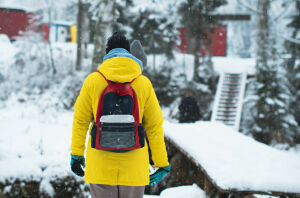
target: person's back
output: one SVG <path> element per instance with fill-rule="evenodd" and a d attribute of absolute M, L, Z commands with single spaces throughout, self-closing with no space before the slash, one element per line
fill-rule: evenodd
<path fill-rule="evenodd" d="M 156 167 L 168 167 L 169 165 L 166 152 L 162 124 L 163 120 L 161 110 L 151 83 L 145 76 L 141 75 L 142 69 L 142 62 L 129 53 L 127 47 L 127 41 L 125 46 L 120 45 L 120 36 L 115 35 L 116 38 L 111 37 L 116 44 L 108 45 L 107 54 L 104 58 L 103 63 L 99 66 L 98 71 L 91 74 L 86 78 L 79 96 L 75 104 L 74 111 L 73 133 L 71 149 L 73 156 L 83 156 L 85 149 L 85 137 L 91 121 L 96 118 L 98 103 L 100 95 L 107 85 L 105 78 L 110 81 L 120 83 L 124 83 L 133 81 L 131 85 L 137 97 L 140 120 L 145 128 L 152 154 L 152 158 Z M 91 191 L 92 197 L 105 197 L 105 192 L 110 192 L 119 194 L 123 188 L 123 197 L 139 197 L 144 190 L 144 186 L 149 184 L 149 157 L 147 144 L 142 148 L 122 153 L 118 153 L 91 148 L 91 137 L 89 137 L 86 158 L 85 182 L 91 183 Z M 135 192 L 136 196 L 127 196 L 131 191 Z M 127 190 L 126 186 L 134 187 L 128 189 Z M 100 71 L 104 77 L 99 74 Z"/>

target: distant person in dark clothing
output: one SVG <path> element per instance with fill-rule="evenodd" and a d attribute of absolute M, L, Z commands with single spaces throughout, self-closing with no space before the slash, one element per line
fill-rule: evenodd
<path fill-rule="evenodd" d="M 179 122 L 182 123 L 189 123 L 199 121 L 201 118 L 200 109 L 195 98 L 193 92 L 190 90 L 186 90 L 184 96 L 181 100 L 181 102 L 179 106 Z"/>

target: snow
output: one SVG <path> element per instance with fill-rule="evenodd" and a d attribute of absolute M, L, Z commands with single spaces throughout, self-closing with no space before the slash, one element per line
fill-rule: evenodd
<path fill-rule="evenodd" d="M 246 58 L 226 57 L 213 57 L 212 60 L 214 64 L 214 68 L 218 74 L 219 73 L 225 72 L 232 73 L 246 73 L 249 75 L 253 75 L 255 72 L 255 59 L 253 58 Z"/>
<path fill-rule="evenodd" d="M 192 198 L 205 198 L 205 192 L 201 190 L 198 186 L 194 184 L 193 186 L 182 186 L 174 188 L 167 189 L 163 191 L 162 192 L 160 196 L 162 198 L 187 198 L 185 197 Z"/>
<path fill-rule="evenodd" d="M 224 72 L 233 73 L 246 73 L 249 75 L 253 75 L 255 72 L 255 59 L 253 58 L 249 58 L 227 57 L 212 57 L 213 67 L 216 73 L 220 74 Z M 194 56 L 189 54 L 182 54 L 178 52 L 174 52 L 175 57 L 176 58 L 168 63 L 171 67 L 173 69 L 174 73 L 175 76 L 181 74 L 186 74 L 188 82 L 191 78 L 192 80 L 194 68 L 193 70 L 194 64 Z M 148 54 L 147 59 L 148 60 L 147 67 L 153 68 L 161 66 L 159 65 L 164 65 L 164 63 L 168 61 L 167 60 L 165 56 L 161 55 L 156 55 L 155 57 L 156 61 L 155 67 L 153 61 L 153 56 Z"/>
<path fill-rule="evenodd" d="M 40 108 L 33 103 L 29 102 L 25 103 L 19 103 L 17 97 L 13 97 L 10 101 L 3 103 L 0 108 L 0 127 L 1 131 L 0 136 L 0 166 L 0 182 L 7 180 L 13 181 L 17 178 L 21 180 L 32 180 L 41 181 L 40 188 L 40 192 L 45 192 L 52 197 L 54 190 L 50 183 L 51 179 L 64 176 L 73 175 L 70 170 L 69 159 L 70 161 L 70 150 L 72 122 L 72 111 L 56 112 L 50 109 L 43 112 Z M 204 198 L 204 192 L 194 184 L 193 186 L 184 186 L 167 189 L 162 192 L 160 196 L 145 195 L 144 198 L 182 198 L 187 195 L 191 198 L 195 197 Z M 10 192 L 11 186 L 6 186 L 4 192 Z"/>
<path fill-rule="evenodd" d="M 0 70 L 3 71 L 5 66 L 9 66 L 13 61 L 14 56 L 16 52 L 16 49 L 10 41 L 7 35 L 5 34 L 0 34 L 0 54 L 2 54 L 1 58 L 0 59 Z M 5 55 L 5 56 L 2 55 L 6 54 Z"/>
<path fill-rule="evenodd" d="M 145 195 L 144 198 L 206 198 L 205 193 L 204 191 L 199 188 L 195 183 L 194 185 L 188 186 L 184 186 L 169 188 L 161 192 L 160 196 L 150 195 Z"/>
<path fill-rule="evenodd" d="M 46 7 L 46 2 L 41 1 L 38 3 L 33 3 L 33 0 L 22 0 L 22 2 L 21 4 L 19 0 L 0 0 L 0 8 L 17 9 L 19 9 L 29 11 L 35 11 Z"/>
<path fill-rule="evenodd" d="M 165 134 L 191 155 L 207 172 L 217 185 L 224 189 L 235 188 L 241 190 L 272 191 L 276 191 L 300 193 L 300 184 L 299 180 L 300 174 L 300 161 L 299 152 L 294 152 L 280 151 L 263 144 L 257 142 L 219 123 L 205 122 L 198 122 L 194 124 L 183 124 L 173 123 L 166 120 L 164 123 Z M 0 151 L 0 168 L 1 182 L 7 179 L 12 181 L 17 178 L 24 180 L 33 180 L 42 181 L 40 189 L 50 194 L 54 192 L 49 181 L 54 178 L 72 175 L 69 165 L 72 124 L 72 111 L 58 111 L 50 108 L 42 110 L 33 102 L 19 103 L 17 97 L 13 98 L 6 102 L 2 102 L 0 109 Z M 159 197 L 182 197 L 188 193 L 190 197 L 201 197 L 203 193 L 195 185 L 188 187 L 180 187 L 164 191 Z"/>
<path fill-rule="evenodd" d="M 52 187 L 48 178 L 46 178 L 42 180 L 40 184 L 39 191 L 42 192 L 46 192 L 49 196 L 53 197 L 55 194 L 54 188 Z"/>
<path fill-rule="evenodd" d="M 257 142 L 251 138 L 243 135 L 220 123 L 215 122 L 206 122 L 202 121 L 195 124 L 181 124 L 166 122 L 164 124 L 165 134 L 189 154 L 202 166 L 217 185 L 223 189 L 237 189 L 243 191 L 249 190 L 269 192 L 274 191 L 300 193 L 300 156 L 295 154 L 277 150 L 264 144 Z"/>
<path fill-rule="evenodd" d="M 20 103 L 14 102 L 7 102 L 0 110 L 0 127 L 1 131 L 0 136 L 0 147 L 1 151 L 6 151 L 0 153 L 0 181 L 3 182 L 7 179 L 12 180 L 18 178 L 21 180 L 34 180 L 39 181 L 42 179 L 49 178 L 57 176 L 62 177 L 67 176 L 72 174 L 69 167 L 72 121 L 72 112 L 65 112 L 45 111 L 42 113 L 40 109 L 33 104 Z M 60 115 L 55 116 L 54 112 Z"/>
<path fill-rule="evenodd" d="M 147 9 L 150 10 L 156 10 L 154 11 L 163 13 L 171 7 L 175 7 L 174 8 L 179 5 L 181 1 L 177 1 L 173 2 L 164 0 L 158 0 L 154 1 L 144 0 L 135 0 L 135 6 L 133 9 L 134 12 L 138 12 L 139 10 L 143 11 Z"/>
<path fill-rule="evenodd" d="M 55 21 L 51 21 L 51 24 L 63 25 L 68 26 L 76 25 L 76 22 L 72 21 L 60 20 L 53 20 Z"/>
<path fill-rule="evenodd" d="M 224 189 L 235 188 L 240 190 L 279 191 L 300 193 L 300 155 L 300 147 L 287 151 L 282 151 L 257 142 L 219 123 L 205 122 L 199 122 L 195 124 L 181 124 L 164 121 L 165 134 L 191 155 L 207 172 L 217 185 Z M 13 181 L 16 179 L 41 181 L 40 190 L 52 196 L 55 191 L 49 182 L 57 177 L 72 176 L 82 181 L 82 179 L 74 175 L 70 169 L 70 151 L 73 111 L 55 109 L 50 105 L 60 98 L 50 96 L 50 94 L 57 95 L 56 88 L 60 90 L 61 86 L 56 86 L 48 92 L 48 96 L 41 95 L 39 101 L 30 101 L 30 96 L 19 97 L 12 95 L 7 102 L 0 101 L 0 182 L 7 180 Z M 228 57 L 213 57 L 214 70 L 219 74 L 225 72 L 255 74 L 255 58 L 239 58 L 232 56 L 231 49 L 239 50 L 238 46 L 243 44 L 238 40 L 242 40 L 236 30 L 242 31 L 235 27 L 233 23 L 228 25 Z M 160 196 L 145 195 L 144 198 L 161 198 L 205 197 L 204 192 L 195 185 L 165 189 Z M 15 60 L 15 55 L 18 50 L 14 43 L 10 42 L 6 35 L 0 35 L 0 54 L 6 54 L 0 58 L 0 77 Z M 194 56 L 175 52 L 175 59 L 168 64 L 174 69 L 175 75 L 183 73 L 187 74 L 187 80 L 191 80 L 193 74 Z M 54 43 L 53 47 L 55 60 L 67 64 L 74 65 L 76 56 L 76 44 Z M 50 8 L 46 1 L 37 2 L 32 0 L 23 0 L 20 4 L 20 0 L 0 0 L 0 7 L 7 8 L 23 9 L 31 11 Z M 161 0 L 150 1 L 146 0 L 136 1 L 136 11 L 149 8 L 166 15 L 166 9 L 174 10 L 181 1 L 174 2 Z M 239 0 L 233 0 L 228 4 L 219 8 L 215 13 L 244 13 L 245 8 L 238 4 Z M 255 38 L 255 26 L 247 22 L 239 26 L 250 38 Z M 71 23 L 64 21 L 69 19 L 61 17 L 65 15 L 65 9 L 57 10 L 52 19 L 59 19 L 58 23 Z M 168 61 L 167 57 L 156 55 L 156 68 Z M 65 0 L 54 1 L 54 8 L 62 8 L 67 6 Z M 153 56 L 148 54 L 148 67 L 153 67 Z M 179 20 L 177 15 L 168 15 L 169 18 L 173 17 L 178 24 Z M 281 34 L 284 28 L 277 28 L 279 33 L 286 37 L 287 33 Z M 63 53 L 69 53 L 70 60 L 64 58 Z M 4 193 L 10 191 L 11 186 L 4 187 Z M 285 26 L 284 22 L 278 22 L 279 27 Z M 88 53 L 92 54 L 92 46 L 89 46 Z M 252 6 L 253 2 L 246 2 Z M 280 5 L 281 0 L 276 3 Z M 258 196 L 263 198 L 268 196 Z"/>

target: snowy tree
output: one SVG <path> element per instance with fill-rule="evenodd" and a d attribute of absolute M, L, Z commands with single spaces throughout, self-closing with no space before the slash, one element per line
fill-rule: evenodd
<path fill-rule="evenodd" d="M 207 57 L 202 58 L 201 66 L 207 68 L 200 68 L 200 48 L 205 49 L 209 46 L 211 41 L 208 36 L 208 33 L 213 31 L 214 26 L 217 22 L 211 15 L 214 10 L 220 6 L 226 4 L 226 0 L 186 0 L 179 5 L 178 12 L 181 17 L 181 21 L 182 25 L 188 28 L 188 36 L 194 39 L 194 50 L 193 48 L 194 54 L 194 80 L 197 82 L 207 83 L 207 78 L 213 75 L 212 63 L 211 58 L 211 49 L 208 49 Z M 199 70 L 204 70 L 206 75 L 204 76 L 199 76 L 202 72 Z"/>
<path fill-rule="evenodd" d="M 77 22 L 77 55 L 76 66 L 76 70 L 80 70 L 81 69 L 82 59 L 82 48 L 81 46 L 82 42 L 82 38 L 83 28 L 82 29 L 83 24 L 84 8 L 83 4 L 81 0 L 78 0 L 78 5 Z"/>
<path fill-rule="evenodd" d="M 131 9 L 134 5 L 133 2 L 133 0 L 119 0 L 117 1 L 116 1 L 114 9 L 115 9 L 114 18 L 114 22 L 113 31 L 119 31 L 123 33 L 128 36 L 129 36 L 129 32 L 131 28 L 130 25 L 130 21 L 132 20 L 132 16 Z"/>
<path fill-rule="evenodd" d="M 125 32 L 127 21 L 130 15 L 129 8 L 133 5 L 132 0 L 118 0 L 120 1 L 115 0 L 109 1 L 111 0 L 97 0 L 96 2 L 91 0 L 91 9 L 97 17 L 96 21 L 94 39 L 94 53 L 91 72 L 95 71 L 99 65 L 102 61 L 103 57 L 105 56 L 106 42 L 109 36 L 111 36 L 114 31 L 118 31 Z"/>
<path fill-rule="evenodd" d="M 180 96 L 179 78 L 177 75 L 176 78 L 173 74 L 172 68 L 167 65 L 161 65 L 157 71 L 155 72 L 148 67 L 146 67 L 143 71 L 143 75 L 147 76 L 151 81 L 160 104 L 160 105 L 165 106 L 170 106 L 175 99 L 179 96 Z"/>
<path fill-rule="evenodd" d="M 286 40 L 285 45 L 287 53 L 291 56 L 286 60 L 287 78 L 289 81 L 289 87 L 292 95 L 291 99 L 290 108 L 291 112 L 294 116 L 298 124 L 299 127 L 300 125 L 300 90 L 299 92 L 300 84 L 300 74 L 299 76 L 300 70 L 300 43 L 298 43 L 292 40 Z M 300 1 L 299 1 L 294 0 L 293 3 L 296 9 L 296 13 L 295 14 L 294 13 L 291 21 L 288 25 L 288 29 L 289 27 L 292 31 L 291 34 L 291 38 L 294 39 L 299 39 L 300 37 Z M 296 136 L 298 143 L 300 140 L 300 133 L 298 130 L 297 138 Z"/>
<path fill-rule="evenodd" d="M 285 79 L 285 70 L 283 66 L 283 62 L 279 51 L 275 49 L 276 38 L 271 29 L 268 12 L 270 7 L 270 0 L 262 0 L 258 2 L 258 23 L 257 46 L 257 50 L 256 69 L 254 91 L 256 98 L 254 105 L 250 110 L 252 117 L 248 126 L 251 133 L 256 139 L 267 144 L 282 142 L 294 143 L 292 137 L 295 132 L 296 123 L 293 117 L 289 112 L 289 102 L 290 94 L 287 88 L 287 83 Z"/>
<path fill-rule="evenodd" d="M 112 25 L 111 27 L 113 20 L 112 15 L 114 4 L 115 1 L 103 0 L 102 0 L 98 2 L 97 7 L 98 7 L 97 14 L 97 22 L 95 27 L 94 44 L 94 52 L 91 71 L 96 71 L 97 68 L 102 61 L 102 60 L 105 55 L 106 45 L 106 41 L 108 37 L 112 34 Z"/>
<path fill-rule="evenodd" d="M 140 40 L 147 54 L 153 54 L 154 56 L 157 54 L 165 54 L 169 59 L 173 58 L 173 50 L 175 46 L 176 36 L 176 31 L 174 23 L 168 20 L 166 14 L 152 10 L 147 9 L 142 11 L 140 10 L 132 19 L 131 26 L 133 30 L 130 35 L 131 38 Z"/>
<path fill-rule="evenodd" d="M 214 11 L 219 7 L 227 3 L 227 0 L 186 0 L 182 1 L 178 8 L 178 13 L 181 17 L 181 25 L 187 28 L 189 39 L 193 42 L 188 44 L 193 46 L 194 60 L 194 67 L 193 78 L 192 82 L 188 82 L 186 85 L 188 88 L 194 90 L 198 102 L 201 106 L 201 110 L 203 115 L 208 119 L 211 111 L 211 104 L 216 87 L 216 76 L 214 73 L 213 64 L 211 58 L 212 55 L 210 47 L 211 41 L 209 34 L 213 33 L 214 27 L 218 22 L 216 18 L 212 17 Z M 200 52 L 201 49 L 206 49 L 206 53 L 203 57 Z"/>

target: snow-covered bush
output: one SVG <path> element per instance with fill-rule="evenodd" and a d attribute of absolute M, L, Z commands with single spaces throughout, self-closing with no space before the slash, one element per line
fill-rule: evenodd
<path fill-rule="evenodd" d="M 279 54 L 274 54 L 271 61 L 270 59 L 266 64 L 259 62 L 257 68 L 256 75 L 253 86 L 253 94 L 249 99 L 247 108 L 248 110 L 248 119 L 246 125 L 247 131 L 256 139 L 267 144 L 280 143 L 285 143 L 294 144 L 294 137 L 297 132 L 297 124 L 294 117 L 289 111 L 291 94 L 288 89 L 288 84 L 285 75 L 285 70 L 283 66 L 282 60 L 278 58 Z"/>
<path fill-rule="evenodd" d="M 151 81 L 161 106 L 167 107 L 169 115 L 168 116 L 174 119 L 178 119 L 178 107 L 180 103 L 180 99 L 184 94 L 186 90 L 191 91 L 195 97 L 200 107 L 201 114 L 205 120 L 209 120 L 211 112 L 211 105 L 213 101 L 213 97 L 214 95 L 213 91 L 217 88 L 213 86 L 210 80 L 213 78 L 207 78 L 207 81 L 203 82 L 203 83 L 192 80 L 187 80 L 187 76 L 183 73 L 179 73 L 173 70 L 172 62 L 163 62 L 163 65 L 158 67 L 155 71 L 149 67 L 145 67 L 143 74 L 147 76 Z M 216 83 L 213 84 L 216 85 Z"/>
<path fill-rule="evenodd" d="M 19 38 L 13 43 L 14 50 L 15 48 L 14 54 L 9 61 L 6 62 L 6 67 L 0 76 L 0 100 L 5 100 L 9 98 L 12 93 L 18 97 L 24 102 L 29 99 L 32 100 L 36 100 L 37 105 L 41 105 L 42 108 L 47 108 L 50 106 L 60 108 L 72 108 L 72 107 L 83 82 L 85 76 L 88 72 L 74 72 L 75 66 L 75 55 L 76 45 L 69 43 L 53 43 L 51 51 L 49 44 L 42 41 L 41 35 L 34 33 Z"/>
<path fill-rule="evenodd" d="M 180 83 L 181 83 L 179 79 L 179 81 L 174 79 L 172 68 L 165 66 L 161 66 L 158 71 L 154 71 L 146 67 L 144 71 L 143 70 L 143 74 L 147 76 L 151 81 L 159 101 L 162 106 L 169 106 L 180 94 L 180 89 L 179 91 Z"/>

